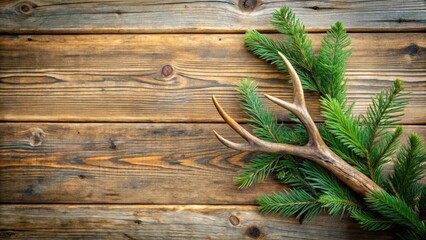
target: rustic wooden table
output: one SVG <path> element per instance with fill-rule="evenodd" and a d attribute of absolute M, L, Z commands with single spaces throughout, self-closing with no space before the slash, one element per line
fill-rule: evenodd
<path fill-rule="evenodd" d="M 223 122 L 211 103 L 210 95 L 217 95 L 224 107 L 240 122 L 244 122 L 244 117 L 238 105 L 238 96 L 234 90 L 238 81 L 248 76 L 258 81 L 261 91 L 289 101 L 292 90 L 273 67 L 250 54 L 244 47 L 244 30 L 257 29 L 279 38 L 269 23 L 271 12 L 284 5 L 292 7 L 310 31 L 316 50 L 325 29 L 338 20 L 344 21 L 353 41 L 353 54 L 349 61 L 347 73 L 350 99 L 358 101 L 355 110 L 359 113 L 364 112 L 371 96 L 390 85 L 395 78 L 405 79 L 407 90 L 412 92 L 410 104 L 403 119 L 406 132 L 415 131 L 426 139 L 426 2 L 422 0 L 354 1 L 272 1 L 268 0 L 182 1 L 131 1 L 34 0 L 22 1 L 0 1 L 0 239 L 279 239 L 385 239 L 391 237 L 384 233 L 375 234 L 364 232 L 353 221 L 336 219 L 323 215 L 301 226 L 295 219 L 263 216 L 256 212 L 255 200 L 260 194 L 280 190 L 283 186 L 270 179 L 247 190 L 239 190 L 232 181 L 238 170 L 249 161 L 251 155 L 227 149 L 214 138 L 212 130 L 216 130 L 231 140 L 239 140 L 238 136 Z M 308 93 L 307 99 L 311 114 L 320 121 L 317 97 Z M 277 115 L 283 120 L 288 119 L 287 113 L 280 111 Z"/>

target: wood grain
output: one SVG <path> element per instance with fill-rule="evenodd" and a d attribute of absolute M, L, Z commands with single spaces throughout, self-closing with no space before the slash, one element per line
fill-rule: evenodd
<path fill-rule="evenodd" d="M 349 99 L 358 101 L 354 112 L 363 114 L 371 96 L 390 85 L 395 78 L 405 79 L 407 90 L 412 92 L 410 104 L 403 119 L 406 132 L 417 132 L 426 140 L 426 34 L 426 2 L 422 0 L 350 1 L 200 0 L 183 1 L 127 0 L 90 1 L 84 0 L 0 0 L 0 239 L 350 239 L 393 239 L 389 234 L 362 231 L 356 223 L 323 215 L 301 226 L 294 218 L 279 218 L 261 215 L 256 212 L 255 200 L 260 194 L 280 191 L 285 187 L 271 178 L 246 190 L 238 189 L 232 182 L 237 173 L 255 155 L 227 149 L 214 137 L 212 131 L 216 130 L 231 141 L 243 141 L 221 119 L 210 100 L 211 95 L 216 95 L 226 110 L 240 122 L 246 122 L 238 104 L 238 96 L 234 90 L 238 81 L 248 76 L 258 81 L 261 91 L 289 101 L 293 92 L 273 66 L 259 60 L 244 49 L 243 34 L 248 28 L 270 33 L 276 32 L 269 23 L 272 12 L 285 5 L 292 8 L 312 33 L 314 48 L 318 51 L 322 35 L 329 26 L 339 20 L 344 22 L 353 40 L 353 54 L 348 65 Z M 321 121 L 317 96 L 307 93 L 307 104 L 316 121 Z M 288 120 L 288 114 L 270 103 L 266 103 L 283 122 Z M 392 167 L 389 163 L 385 168 L 386 173 Z M 276 40 L 280 35 L 270 34 Z"/>
<path fill-rule="evenodd" d="M 0 202 L 19 202 L 56 203 L 60 202 L 87 203 L 144 203 L 167 204 L 253 204 L 261 192 L 279 191 L 284 186 L 275 184 L 271 179 L 248 190 L 240 190 L 233 183 L 233 179 L 242 165 L 254 156 L 227 149 L 213 136 L 213 129 L 217 130 L 234 140 L 241 141 L 225 124 L 58 124 L 2 123 L 0 127 Z"/>
<path fill-rule="evenodd" d="M 282 190 L 284 186 L 269 179 L 264 183 L 245 190 L 238 189 L 232 182 L 237 173 L 253 156 L 226 148 L 212 135 L 214 129 L 233 141 L 242 141 L 226 124 L 139 124 L 107 123 L 103 124 L 59 123 L 0 123 L 0 202 L 5 203 L 135 203 L 170 204 L 254 204 L 259 194 Z M 426 126 L 405 126 L 405 132 L 417 132 L 426 140 Z"/>
<path fill-rule="evenodd" d="M 274 30 L 269 23 L 272 12 L 283 6 L 290 6 L 311 31 L 323 31 L 338 20 L 343 21 L 351 31 L 418 31 L 425 30 L 426 14 L 426 2 L 421 0 L 355 1 L 348 0 L 340 1 L 314 1 L 236 0 L 207 1 L 199 0 L 157 1 L 153 0 L 99 1 L 69 0 L 65 1 L 43 0 L 24 1 L 10 0 L 0 2 L 0 31 L 11 33 L 139 33 L 202 32 L 243 32 L 248 28 L 264 31 Z"/>
<path fill-rule="evenodd" d="M 258 59 L 245 50 L 242 34 L 170 34 L 166 35 L 152 34 L 150 35 L 40 35 L 0 36 L 0 121 L 7 121 L 144 122 L 222 122 L 221 117 L 216 112 L 210 99 L 211 95 L 217 95 L 219 101 L 229 113 L 239 121 L 243 121 L 244 116 L 238 105 L 238 95 L 234 90 L 238 81 L 248 76 L 258 81 L 261 92 L 267 93 L 286 100 L 290 100 L 292 93 L 291 87 L 283 81 L 274 67 Z M 418 33 L 393 34 L 382 34 L 351 34 L 353 41 L 353 54 L 348 64 L 347 76 L 349 80 L 349 99 L 357 101 L 355 112 L 363 113 L 370 102 L 370 98 L 381 90 L 390 86 L 393 79 L 400 78 L 406 81 L 407 90 L 412 92 L 410 104 L 403 119 L 403 123 L 426 124 L 426 112 L 423 108 L 426 104 L 426 35 Z M 307 94 L 307 104 L 315 120 L 320 120 L 318 100 L 313 94 Z M 276 110 L 281 120 L 287 120 L 288 113 L 268 102 L 266 106 Z M 322 34 L 312 34 L 315 49 L 319 48 Z M 277 39 L 280 35 L 271 35 Z"/>
<path fill-rule="evenodd" d="M 179 206 L 135 205 L 128 206 L 124 205 L 0 205 L 0 238 L 5 239 L 381 239 L 392 239 L 389 234 L 362 231 L 357 224 L 346 219 L 340 220 L 323 215 L 310 222 L 302 224 L 292 218 L 281 218 L 259 215 L 255 210 L 255 206 L 216 206 L 194 205 Z"/>

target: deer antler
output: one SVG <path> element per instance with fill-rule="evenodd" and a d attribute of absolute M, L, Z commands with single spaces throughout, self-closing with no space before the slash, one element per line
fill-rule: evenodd
<path fill-rule="evenodd" d="M 300 80 L 294 68 L 283 54 L 278 52 L 288 69 L 290 76 L 293 81 L 293 104 L 265 94 L 268 99 L 293 113 L 302 122 L 305 127 L 309 137 L 307 144 L 303 146 L 292 145 L 288 144 L 267 142 L 256 137 L 242 127 L 224 111 L 217 101 L 214 95 L 212 97 L 213 103 L 221 116 L 228 124 L 232 128 L 243 138 L 248 142 L 246 143 L 234 143 L 224 138 L 216 132 L 214 132 L 217 138 L 225 145 L 230 148 L 242 151 L 277 153 L 285 153 L 308 159 L 318 164 L 327 169 L 354 191 L 362 196 L 366 196 L 366 194 L 375 190 L 382 191 L 384 190 L 372 180 L 360 172 L 345 161 L 332 151 L 325 143 L 321 137 L 319 132 L 306 107 L 302 85 Z"/>

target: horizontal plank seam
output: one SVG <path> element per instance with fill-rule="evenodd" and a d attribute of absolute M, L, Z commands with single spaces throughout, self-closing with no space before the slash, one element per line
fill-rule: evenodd
<path fill-rule="evenodd" d="M 190 35 L 223 34 L 244 34 L 247 30 L 225 31 L 193 31 L 195 32 L 182 31 L 124 31 L 117 32 L 111 31 L 101 31 L 97 32 L 92 30 L 91 32 L 85 31 L 7 31 L 0 29 L 0 35 L 114 35 L 131 34 L 140 35 L 147 34 L 152 35 L 175 34 Z M 387 29 L 377 29 L 365 30 L 347 29 L 347 33 L 366 33 L 370 34 L 379 33 L 423 33 L 426 31 L 426 27 L 422 28 L 404 29 L 397 29 L 393 30 Z M 319 34 L 324 33 L 329 29 L 327 28 L 323 29 L 313 30 L 308 30 L 308 33 L 317 33 Z M 271 30 L 257 30 L 261 33 L 276 34 L 280 32 Z"/>
<path fill-rule="evenodd" d="M 260 205 L 252 204 L 237 204 L 239 203 L 231 204 L 216 204 L 218 203 L 212 204 L 181 204 L 177 203 L 177 204 L 172 203 L 168 204 L 161 204 L 139 203 L 107 203 L 109 202 L 101 203 L 97 202 L 93 203 L 87 202 L 83 203 L 79 203 L 71 202 L 70 203 L 64 202 L 53 202 L 49 203 L 43 202 L 37 203 L 39 202 L 16 202 L 18 203 L 12 202 L 1 202 L 0 207 L 4 206 L 13 205 L 23 206 L 28 205 L 41 205 L 45 206 L 54 205 L 65 205 L 86 206 L 90 206 L 94 205 L 99 206 L 103 205 L 108 206 L 147 206 L 154 207 L 177 206 L 181 206 L 204 207 L 210 207 L 214 206 L 223 207 L 227 206 L 230 207 L 256 207 Z"/>
<path fill-rule="evenodd" d="M 188 121 L 69 121 L 71 120 L 63 121 L 43 121 L 45 120 L 31 121 L 10 120 L 4 121 L 0 120 L 0 124 L 9 123 L 25 123 L 38 124 L 36 123 L 45 124 L 68 124 L 66 123 L 73 124 L 225 124 L 225 121 L 192 121 L 194 122 Z M 426 122 L 420 122 L 418 123 L 397 123 L 397 125 L 408 126 L 421 126 L 426 125 Z M 280 121 L 279 124 L 295 124 L 295 122 L 287 121 Z M 240 124 L 248 124 L 248 121 L 236 121 Z M 318 124 L 324 123 L 323 121 L 314 121 Z"/>

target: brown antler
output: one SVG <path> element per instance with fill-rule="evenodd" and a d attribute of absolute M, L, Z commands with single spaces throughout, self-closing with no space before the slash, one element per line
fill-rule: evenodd
<path fill-rule="evenodd" d="M 331 150 L 325 143 L 321 137 L 319 132 L 314 122 L 308 112 L 305 103 L 303 89 L 299 78 L 296 72 L 290 63 L 284 55 L 279 52 L 277 52 L 287 66 L 290 76 L 293 81 L 294 96 L 293 97 L 293 103 L 286 102 L 277 98 L 265 94 L 268 99 L 293 113 L 298 118 L 299 118 L 305 127 L 309 137 L 308 143 L 303 146 L 299 146 L 279 143 L 275 143 L 264 141 L 254 136 L 242 127 L 225 112 L 221 107 L 214 96 L 212 98 L 215 106 L 222 118 L 242 137 L 248 142 L 246 143 L 234 143 L 224 138 L 215 132 L 216 137 L 225 145 L 233 149 L 243 151 L 277 153 L 285 153 L 308 159 L 318 164 L 327 169 L 354 191 L 363 196 L 372 191 L 377 190 L 382 191 L 384 190 L 369 178 L 350 165 Z"/>

